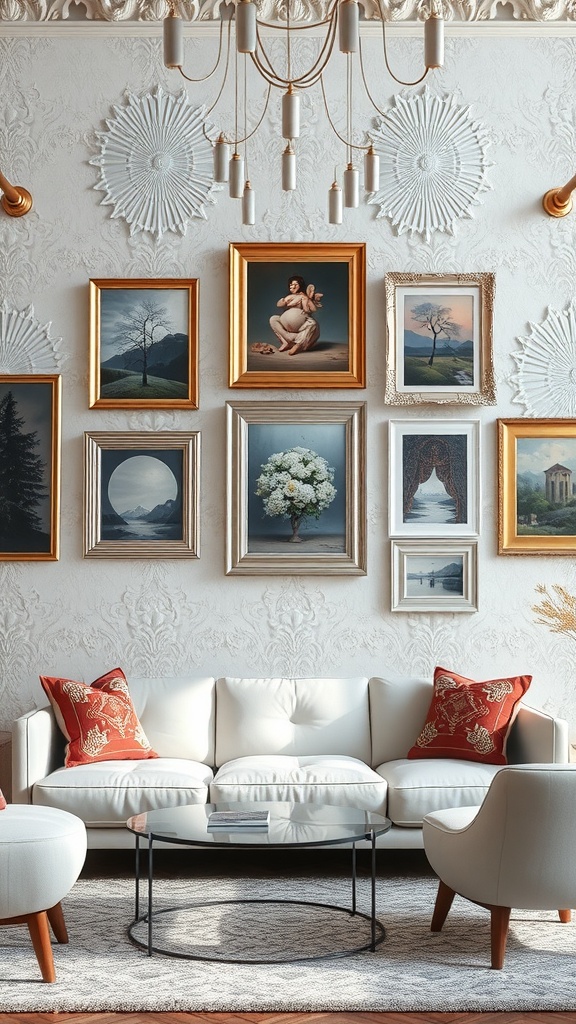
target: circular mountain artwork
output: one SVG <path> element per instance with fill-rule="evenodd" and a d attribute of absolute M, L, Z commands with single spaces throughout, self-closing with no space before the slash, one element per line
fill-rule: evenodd
<path fill-rule="evenodd" d="M 165 540 L 182 539 L 182 510 L 178 482 L 174 473 L 163 457 L 175 454 L 174 453 L 140 454 L 123 458 L 113 469 L 110 465 L 107 486 L 103 483 L 101 536 L 102 540 Z"/>

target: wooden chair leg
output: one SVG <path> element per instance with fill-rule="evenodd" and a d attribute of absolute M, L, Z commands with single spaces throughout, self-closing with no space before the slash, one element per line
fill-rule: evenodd
<path fill-rule="evenodd" d="M 49 930 L 47 913 L 44 911 L 38 913 L 27 915 L 27 923 L 30 935 L 40 968 L 43 980 L 52 984 L 55 980 L 55 971 Z"/>
<path fill-rule="evenodd" d="M 559 918 L 561 923 L 571 923 L 572 913 L 571 909 L 558 909 Z"/>
<path fill-rule="evenodd" d="M 449 912 L 456 894 L 455 891 L 450 888 L 440 879 L 431 925 L 431 931 L 440 932 Z"/>
<path fill-rule="evenodd" d="M 491 967 L 494 969 L 502 969 L 504 961 L 511 909 L 507 907 L 494 906 L 490 906 L 491 920 Z"/>
<path fill-rule="evenodd" d="M 61 944 L 67 944 L 69 939 L 60 901 L 58 904 L 47 910 L 48 919 L 57 942 Z"/>

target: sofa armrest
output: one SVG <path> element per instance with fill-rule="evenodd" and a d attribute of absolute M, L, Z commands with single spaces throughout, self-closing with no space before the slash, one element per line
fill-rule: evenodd
<path fill-rule="evenodd" d="M 32 803 L 32 789 L 35 783 L 64 763 L 63 748 L 64 741 L 51 707 L 46 707 L 29 712 L 14 722 L 12 730 L 12 799 L 14 803 Z"/>
<path fill-rule="evenodd" d="M 507 759 L 510 764 L 537 763 L 567 763 L 569 759 L 569 726 L 567 721 L 553 717 L 537 709 L 521 704 L 510 734 L 507 745 Z"/>

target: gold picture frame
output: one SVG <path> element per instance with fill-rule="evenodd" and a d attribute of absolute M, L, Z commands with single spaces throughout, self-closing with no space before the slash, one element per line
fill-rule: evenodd
<path fill-rule="evenodd" d="M 230 243 L 230 341 L 229 386 L 233 388 L 365 388 L 365 298 L 366 260 L 364 243 Z"/>
<path fill-rule="evenodd" d="M 385 403 L 406 406 L 417 404 L 492 405 L 497 402 L 493 361 L 493 321 L 495 278 L 494 273 L 428 274 L 390 272 L 385 275 L 387 337 Z"/>
<path fill-rule="evenodd" d="M 0 561 L 54 561 L 59 559 L 60 474 L 61 458 L 61 376 L 57 374 L 0 374 L 0 439 L 3 451 L 0 473 L 9 472 L 10 505 L 7 510 L 0 509 Z M 8 446 L 12 447 L 14 458 L 8 459 Z"/>
<path fill-rule="evenodd" d="M 89 283 L 90 301 L 90 371 L 89 402 L 90 408 L 155 409 L 198 409 L 198 279 L 91 279 Z"/>
<path fill-rule="evenodd" d="M 199 522 L 200 450 L 200 432 L 86 432 L 84 436 L 84 557 L 131 558 L 198 558 L 200 554 Z"/>
<path fill-rule="evenodd" d="M 498 420 L 499 507 L 498 512 L 498 554 L 574 555 L 576 551 L 576 493 L 572 481 L 573 473 L 576 479 L 576 420 L 559 418 L 543 419 L 516 418 Z"/>
<path fill-rule="evenodd" d="M 364 402 L 245 402 L 227 403 L 228 469 L 227 547 L 226 574 L 263 575 L 366 575 L 366 407 Z M 302 504 L 303 484 L 309 491 L 308 506 Z"/>

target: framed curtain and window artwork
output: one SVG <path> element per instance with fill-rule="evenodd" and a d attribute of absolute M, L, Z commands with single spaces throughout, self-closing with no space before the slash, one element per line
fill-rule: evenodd
<path fill-rule="evenodd" d="M 229 386 L 239 388 L 365 388 L 365 243 L 230 243 L 230 357 Z"/>
<path fill-rule="evenodd" d="M 389 421 L 389 483 L 390 535 L 408 537 L 460 537 L 477 535 L 479 531 L 480 488 L 479 479 L 479 421 L 443 420 L 422 420 Z"/>
<path fill-rule="evenodd" d="M 500 554 L 535 554 L 574 555 L 576 551 L 576 419 L 498 419 L 499 467 L 499 511 L 498 550 Z"/>
<path fill-rule="evenodd" d="M 84 433 L 84 453 L 85 528 L 84 555 L 91 557 L 130 558 L 154 558 L 199 557 L 199 514 L 200 434 L 179 432 Z"/>
<path fill-rule="evenodd" d="M 178 408 L 198 409 L 198 279 L 116 279 L 98 280 L 90 280 L 90 407 L 131 409 Z"/>
<path fill-rule="evenodd" d="M 227 403 L 228 455 L 228 521 L 226 570 L 228 574 L 345 575 L 364 575 L 366 571 L 365 403 L 349 402 L 247 402 Z"/>
<path fill-rule="evenodd" d="M 0 561 L 57 561 L 59 554 L 61 375 L 34 375 L 0 374 Z"/>
<path fill-rule="evenodd" d="M 434 274 L 388 273 L 385 277 L 387 340 L 385 402 L 394 405 L 429 403 L 488 405 L 496 403 L 493 363 L 493 312 L 495 279 L 492 273 L 464 274 Z"/>
<path fill-rule="evenodd" d="M 408 540 L 391 542 L 392 595 L 391 608 L 392 612 L 473 612 L 478 610 L 477 589 L 477 541 L 450 540 Z"/>

